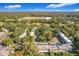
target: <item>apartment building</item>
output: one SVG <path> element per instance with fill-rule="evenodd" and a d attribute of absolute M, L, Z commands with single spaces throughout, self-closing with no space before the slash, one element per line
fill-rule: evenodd
<path fill-rule="evenodd" d="M 61 32 L 59 34 L 58 32 L 58 37 L 60 41 L 64 44 L 72 44 L 72 41 L 68 38 Z"/>

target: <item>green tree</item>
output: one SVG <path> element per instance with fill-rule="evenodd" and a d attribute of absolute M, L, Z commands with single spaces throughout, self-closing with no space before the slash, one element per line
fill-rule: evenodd
<path fill-rule="evenodd" d="M 52 38 L 52 32 L 50 30 L 46 30 L 44 33 L 44 37 L 48 40 L 46 41 L 50 41 Z"/>
<path fill-rule="evenodd" d="M 9 38 L 4 38 L 6 39 L 2 39 L 4 40 L 2 41 L 5 46 L 11 46 L 9 45 L 13 44 L 13 39 Z"/>

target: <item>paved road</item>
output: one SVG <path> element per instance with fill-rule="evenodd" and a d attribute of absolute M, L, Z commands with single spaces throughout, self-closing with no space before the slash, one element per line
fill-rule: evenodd
<path fill-rule="evenodd" d="M 8 56 L 9 53 L 8 48 L 10 47 L 5 47 L 1 49 L 0 50 L 0 56 Z"/>

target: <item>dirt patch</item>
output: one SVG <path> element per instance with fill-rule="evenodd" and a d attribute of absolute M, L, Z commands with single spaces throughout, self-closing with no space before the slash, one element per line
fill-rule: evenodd
<path fill-rule="evenodd" d="M 57 37 L 53 37 L 50 42 L 50 44 L 57 44 L 59 42 Z"/>

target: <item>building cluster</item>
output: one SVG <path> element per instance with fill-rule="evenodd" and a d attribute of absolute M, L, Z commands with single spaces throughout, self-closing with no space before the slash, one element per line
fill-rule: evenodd
<path fill-rule="evenodd" d="M 37 42 L 35 42 L 38 48 L 39 48 L 39 52 L 68 52 L 73 50 L 72 43 L 72 41 L 68 38 L 61 32 L 57 33 L 58 34 L 56 38 L 54 40 L 56 39 L 57 42 L 53 44 L 52 45 L 53 41 L 49 46 L 48 42 L 41 43 L 40 40 L 38 43 L 38 39 L 39 40 L 41 39 L 37 38 L 37 35 L 35 35 L 35 32 L 37 28 L 38 27 L 34 27 L 30 33 L 30 36 L 33 36 L 36 40 L 35 41 Z M 22 35 L 19 36 L 22 37 L 26 36 L 26 32 L 27 34 L 26 30 Z M 61 42 L 61 44 L 57 44 L 58 41 L 58 43 Z M 53 40 L 53 39 L 52 38 L 52 40 Z"/>
<path fill-rule="evenodd" d="M 42 49 L 38 52 L 71 52 L 73 49 L 72 45 L 72 41 L 68 38 L 61 32 L 57 34 L 59 35 L 57 36 L 59 41 L 61 42 L 60 46 L 59 44 L 53 44 L 47 45 L 49 44 L 42 44 L 44 45 L 40 44 L 38 45 L 40 49 L 41 48 Z"/>
<path fill-rule="evenodd" d="M 48 42 L 43 42 L 43 43 L 37 41 L 35 42 L 36 46 L 39 48 L 39 51 L 37 52 L 42 53 L 42 52 L 45 53 L 45 52 L 68 52 L 73 50 L 73 47 L 72 47 L 72 41 L 68 38 L 61 32 L 58 33 L 57 37 L 54 40 L 56 39 L 57 40 L 56 43 L 53 44 L 50 44 Z M 1 35 L 0 35 L 0 37 L 4 37 L 8 35 L 6 34 L 9 31 L 3 28 L 2 28 L 2 32 L 0 32 Z M 33 36 L 35 39 L 37 38 L 38 41 L 38 38 L 36 37 L 37 35 L 35 35 L 35 31 L 36 31 L 37 27 L 34 27 L 30 33 L 30 36 Z M 27 35 L 27 27 L 24 32 L 19 36 L 19 38 L 22 38 L 25 37 Z M 57 44 L 58 41 L 61 42 L 61 44 Z M 2 50 L 0 51 L 1 52 L 1 51 L 5 51 L 6 49 L 5 50 Z M 10 52 L 8 51 L 5 54 Z M 2 35 L 4 35 L 2 36 Z M 4 33 L 5 33 L 5 34 Z M 53 39 L 52 40 L 53 40 Z M 57 39 L 58 39 L 58 40 Z M 53 42 L 52 43 L 53 43 Z M 5 47 L 6 48 L 6 47 Z M 1 53 L 0 54 L 1 54 Z"/>

